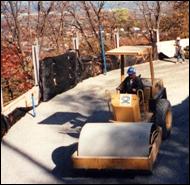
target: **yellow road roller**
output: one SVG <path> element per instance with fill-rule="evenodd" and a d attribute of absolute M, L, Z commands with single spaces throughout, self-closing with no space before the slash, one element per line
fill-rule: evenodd
<path fill-rule="evenodd" d="M 141 78 L 143 85 L 143 90 L 137 91 L 137 94 L 123 94 L 117 91 L 114 93 L 110 93 L 106 90 L 106 95 L 110 109 L 112 113 L 112 117 L 110 123 L 88 123 L 83 126 L 79 137 L 78 148 L 72 156 L 73 167 L 77 169 L 108 169 L 131 170 L 146 170 L 151 171 L 154 163 L 158 154 L 160 145 L 163 139 L 166 139 L 170 134 L 172 126 L 172 116 L 171 105 L 167 98 L 166 88 L 164 87 L 162 79 L 158 79 L 154 78 L 154 71 L 152 59 L 150 56 L 150 72 L 151 78 Z M 107 52 L 107 55 L 119 55 L 121 60 L 121 84 L 124 79 L 124 56 L 144 56 L 148 54 L 152 55 L 152 50 L 150 46 L 122 46 Z"/>

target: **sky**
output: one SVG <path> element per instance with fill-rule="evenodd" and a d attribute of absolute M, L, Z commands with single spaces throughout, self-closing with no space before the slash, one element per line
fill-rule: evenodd
<path fill-rule="evenodd" d="M 104 1 L 106 2 L 105 5 L 106 10 L 107 9 L 122 8 L 134 9 L 135 7 L 135 2 L 133 1 Z"/>

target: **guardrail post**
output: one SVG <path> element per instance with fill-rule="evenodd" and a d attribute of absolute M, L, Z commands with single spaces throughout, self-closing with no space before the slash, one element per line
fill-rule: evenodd
<path fill-rule="evenodd" d="M 40 44 L 39 46 L 37 41 L 36 45 L 33 45 L 32 48 L 32 58 L 34 69 L 35 85 L 37 89 L 38 87 L 37 100 L 39 100 L 35 103 L 38 104 L 40 99 L 41 95 L 39 87 L 39 58 Z M 33 100 L 34 101 L 32 98 L 32 104 L 34 103 Z M 36 115 L 35 111 L 34 113 L 34 117 Z M 34 112 L 34 108 L 33 106 L 33 110 Z"/>
<path fill-rule="evenodd" d="M 99 29 L 99 34 L 100 40 L 101 54 L 103 62 L 104 68 L 103 69 L 105 75 L 107 72 L 106 57 L 105 56 L 104 41 L 103 32 L 104 32 L 102 27 L 100 24 Z"/>
<path fill-rule="evenodd" d="M 73 48 L 74 50 L 78 50 L 79 48 L 79 39 L 78 32 L 77 32 L 75 37 L 72 38 L 73 42 Z"/>
<path fill-rule="evenodd" d="M 33 45 L 32 48 L 32 58 L 34 69 L 35 84 L 35 86 L 38 86 L 39 84 L 39 45 L 37 44 L 38 45 Z"/>
<path fill-rule="evenodd" d="M 118 48 L 119 46 L 119 30 L 116 30 L 118 31 L 114 33 L 115 47 Z"/>
<path fill-rule="evenodd" d="M 1 113 L 3 110 L 3 106 L 4 108 L 3 103 L 3 95 L 2 86 L 1 88 Z"/>
<path fill-rule="evenodd" d="M 31 96 L 32 100 L 33 115 L 33 117 L 36 117 L 35 106 L 34 96 L 32 92 Z"/>

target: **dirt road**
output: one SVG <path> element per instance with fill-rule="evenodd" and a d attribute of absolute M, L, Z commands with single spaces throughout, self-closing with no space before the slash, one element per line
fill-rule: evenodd
<path fill-rule="evenodd" d="M 87 122 L 103 122 L 108 120 L 110 116 L 104 96 L 105 89 L 114 90 L 120 81 L 120 70 L 115 70 L 107 73 L 107 75 L 100 75 L 96 77 L 88 79 L 80 83 L 74 88 L 64 93 L 58 95 L 48 102 L 41 103 L 36 109 L 37 116 L 34 118 L 28 113 L 12 127 L 8 133 L 3 139 L 1 143 L 1 184 L 11 183 L 15 184 L 19 183 L 32 184 L 87 183 L 121 183 L 130 184 L 134 183 L 149 184 L 158 183 L 162 184 L 169 183 L 180 184 L 189 182 L 189 177 L 188 173 L 189 167 L 189 61 L 185 64 L 175 64 L 169 61 L 154 61 L 155 71 L 155 77 L 162 78 L 167 89 L 168 98 L 172 104 L 173 118 L 173 127 L 171 137 L 162 143 L 159 155 L 153 169 L 153 173 L 149 174 L 132 172 L 117 172 L 111 171 L 97 172 L 88 172 L 74 173 L 71 166 L 70 157 L 76 148 L 81 127 Z M 142 77 L 149 77 L 149 63 L 136 65 L 137 73 L 142 75 Z"/>

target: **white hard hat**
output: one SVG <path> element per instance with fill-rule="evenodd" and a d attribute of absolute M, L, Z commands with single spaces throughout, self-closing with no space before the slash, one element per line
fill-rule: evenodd
<path fill-rule="evenodd" d="M 177 37 L 176 40 L 180 40 L 180 37 Z"/>

